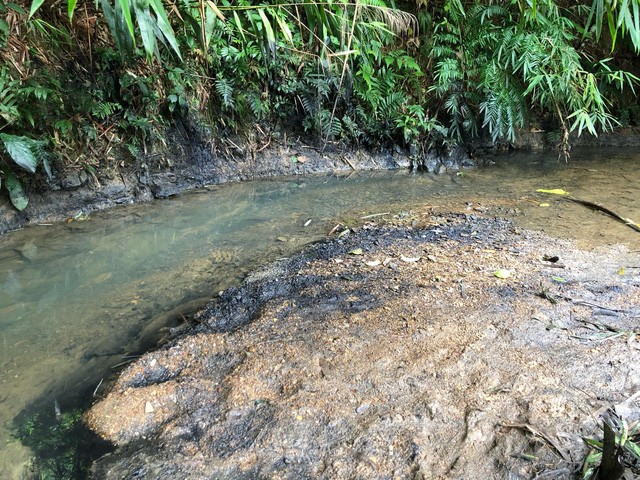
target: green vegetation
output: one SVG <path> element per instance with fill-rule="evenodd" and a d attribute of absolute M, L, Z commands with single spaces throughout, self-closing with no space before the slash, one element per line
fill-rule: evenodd
<path fill-rule="evenodd" d="M 36 478 L 44 480 L 62 480 L 87 478 L 92 460 L 101 454 L 105 454 L 105 445 L 97 444 L 95 437 L 82 422 L 82 413 L 79 409 L 68 412 L 54 414 L 42 411 L 32 414 L 20 427 L 18 434 L 20 441 L 34 452 L 34 463 L 31 468 L 31 478 Z"/>
<path fill-rule="evenodd" d="M 631 471 L 635 476 L 640 473 L 638 466 L 640 459 L 640 435 L 638 431 L 640 427 L 640 422 L 636 421 L 629 425 L 625 419 L 617 416 L 610 411 L 608 416 L 603 419 L 602 427 L 604 434 L 602 440 L 594 438 L 584 438 L 585 442 L 591 451 L 584 460 L 580 479 L 585 480 L 593 480 L 602 478 L 611 479 L 621 479 L 625 471 Z"/>
<path fill-rule="evenodd" d="M 449 0 L 396 3 L 384 0 L 259 2 L 219 0 L 116 0 L 54 2 L 39 0 L 26 4 L 0 0 L 0 143 L 5 146 L 0 158 L 0 188 L 5 187 L 18 210 L 28 203 L 22 185 L 41 164 L 45 173 L 81 168 L 91 175 L 124 167 L 162 139 L 163 128 L 180 118 L 195 114 L 219 137 L 253 130 L 268 137 L 299 126 L 325 144 L 336 141 L 376 148 L 393 145 L 411 146 L 417 152 L 485 137 L 499 144 L 512 144 L 523 129 L 545 130 L 564 153 L 568 152 L 570 132 L 596 134 L 622 124 L 636 124 L 639 110 L 634 91 L 637 82 L 637 54 L 640 49 L 640 0 L 593 0 L 573 2 L 561 0 Z"/>

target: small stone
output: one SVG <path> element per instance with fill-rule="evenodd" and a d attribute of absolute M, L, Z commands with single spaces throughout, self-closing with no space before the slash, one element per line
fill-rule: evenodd
<path fill-rule="evenodd" d="M 145 405 L 145 413 L 149 414 L 154 412 L 154 408 L 152 404 L 150 404 L 152 403 L 147 401 Z"/>

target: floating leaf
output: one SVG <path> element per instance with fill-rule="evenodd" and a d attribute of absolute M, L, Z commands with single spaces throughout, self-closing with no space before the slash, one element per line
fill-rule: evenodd
<path fill-rule="evenodd" d="M 299 161 L 297 156 L 292 156 L 290 159 L 291 162 L 294 163 L 298 163 L 298 161 Z"/>
<path fill-rule="evenodd" d="M 363 251 L 362 248 L 358 248 L 354 249 L 349 252 L 348 253 L 352 255 L 363 255 Z"/>
<path fill-rule="evenodd" d="M 21 211 L 25 209 L 28 204 L 28 199 L 23 189 L 21 184 L 17 178 L 10 172 L 5 172 L 6 180 L 6 187 L 9 193 L 10 199 L 15 208 Z"/>
<path fill-rule="evenodd" d="M 569 195 L 569 193 L 561 189 L 537 189 L 536 192 L 543 193 L 558 195 Z"/>
<path fill-rule="evenodd" d="M 511 271 L 507 269 L 500 269 L 496 271 L 495 270 L 494 274 L 497 278 L 504 279 L 509 278 L 511 275 Z"/>
<path fill-rule="evenodd" d="M 548 203 L 543 203 L 539 204 L 539 207 L 550 207 L 550 204 Z"/>
<path fill-rule="evenodd" d="M 622 267 L 618 270 L 617 274 L 622 276 L 623 275 L 625 274 L 625 269 L 626 268 Z"/>
<path fill-rule="evenodd" d="M 565 283 L 568 281 L 562 277 L 556 276 L 552 276 L 551 279 L 556 282 L 561 283 Z"/>

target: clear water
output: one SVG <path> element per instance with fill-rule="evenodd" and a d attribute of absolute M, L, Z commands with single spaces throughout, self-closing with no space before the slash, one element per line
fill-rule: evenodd
<path fill-rule="evenodd" d="M 307 244 L 322 239 L 336 223 L 371 214 L 431 206 L 444 211 L 470 211 L 473 207 L 488 208 L 490 212 L 513 217 L 520 225 L 575 239 L 584 247 L 623 242 L 640 252 L 640 233 L 583 206 L 534 193 L 537 188 L 563 188 L 579 198 L 598 202 L 640 223 L 640 155 L 630 150 L 576 151 L 570 163 L 558 162 L 555 155 L 519 155 L 495 158 L 495 165 L 457 175 L 430 176 L 398 172 L 360 173 L 342 177 L 324 176 L 243 183 L 216 187 L 149 204 L 120 208 L 92 216 L 88 221 L 29 228 L 0 237 L 0 478 L 19 478 L 32 453 L 12 437 L 15 427 L 38 408 L 69 410 L 81 398 L 91 394 L 116 366 L 162 337 L 162 327 L 179 325 L 181 317 L 228 287 L 239 282 L 248 271 L 271 260 L 293 254 Z M 552 206 L 539 207 L 544 201 Z"/>

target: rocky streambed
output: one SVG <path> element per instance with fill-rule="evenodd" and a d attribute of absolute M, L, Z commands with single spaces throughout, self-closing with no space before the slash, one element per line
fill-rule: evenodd
<path fill-rule="evenodd" d="M 584 252 L 571 243 L 515 228 L 509 221 L 463 214 L 445 216 L 426 209 L 384 225 L 369 224 L 258 271 L 193 316 L 196 327 L 156 351 L 144 355 L 124 370 L 107 395 L 87 413 L 87 422 L 99 434 L 117 445 L 117 450 L 94 463 L 95 478 L 232 479 L 278 478 L 297 479 L 575 478 L 588 450 L 582 437 L 601 437 L 600 416 L 611 409 L 631 423 L 640 417 L 636 392 L 640 391 L 640 351 L 635 336 L 640 316 L 640 252 L 618 245 Z"/>

